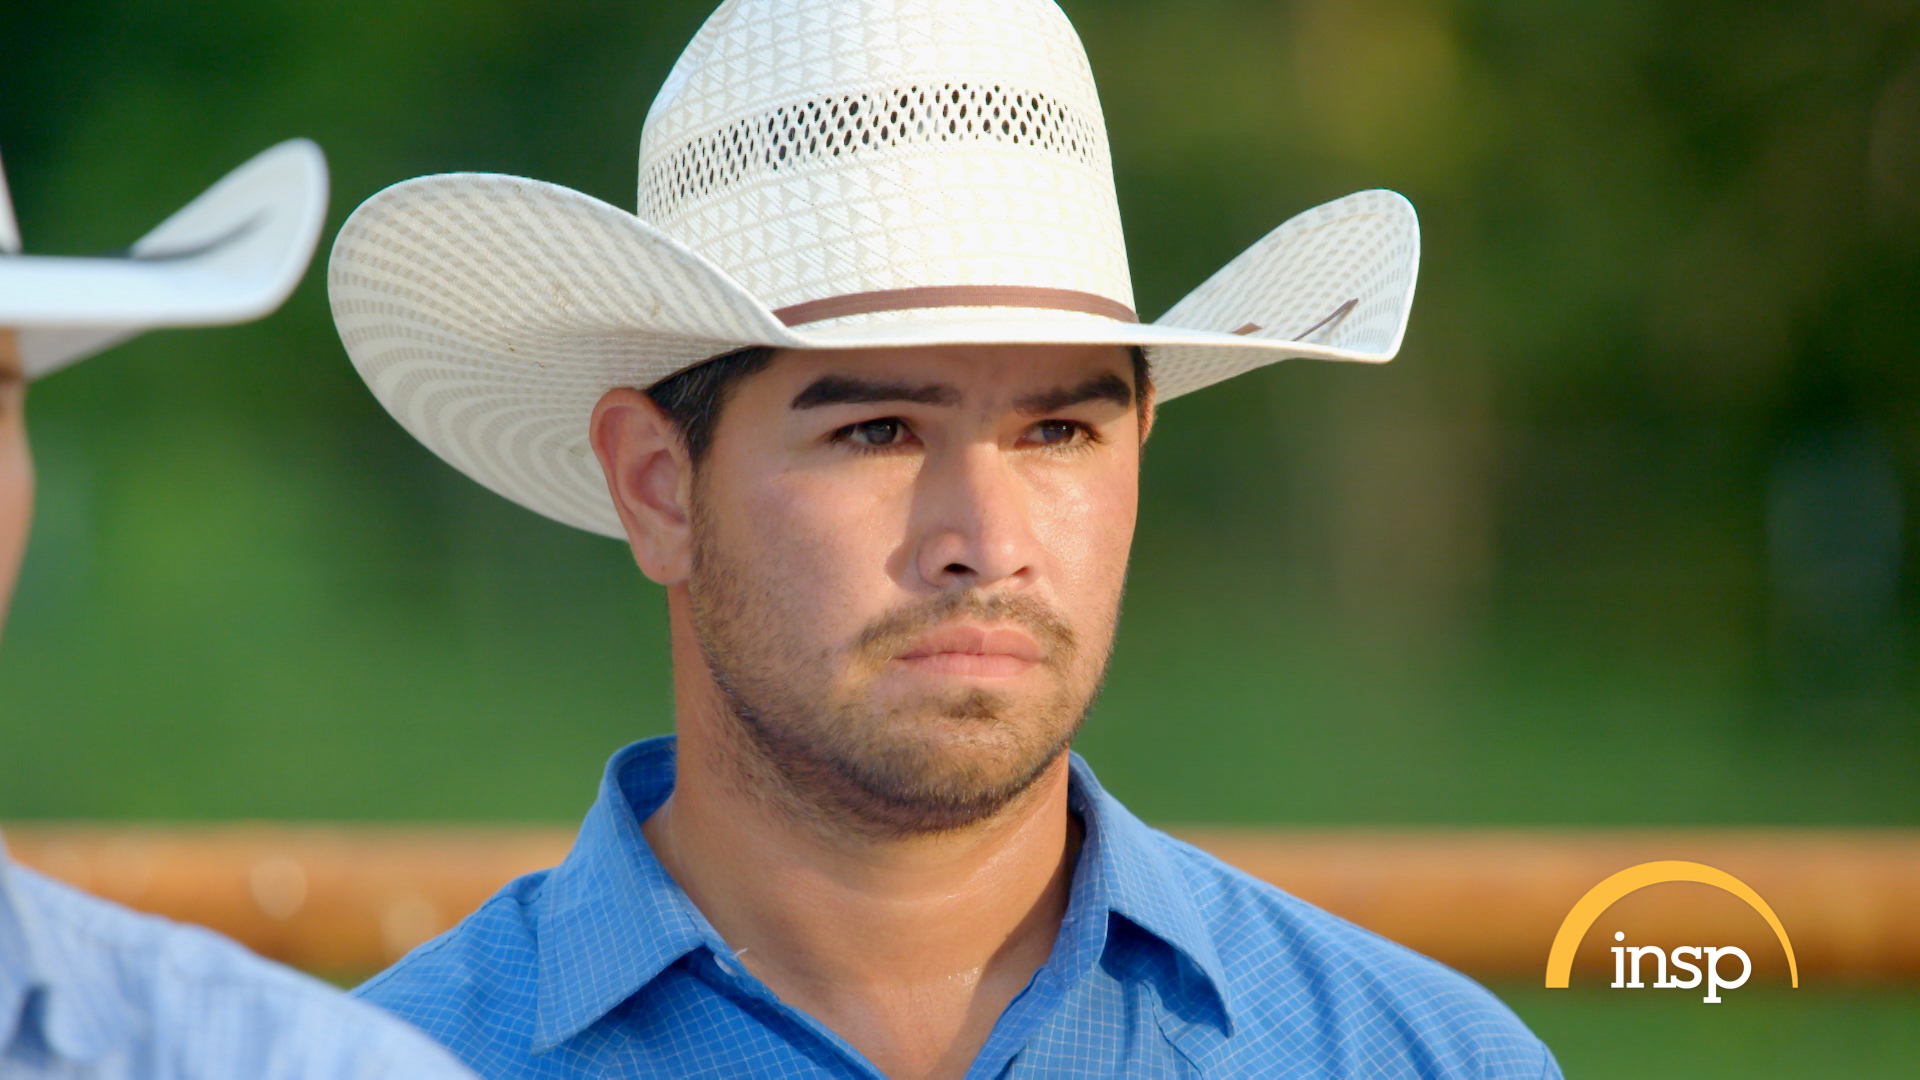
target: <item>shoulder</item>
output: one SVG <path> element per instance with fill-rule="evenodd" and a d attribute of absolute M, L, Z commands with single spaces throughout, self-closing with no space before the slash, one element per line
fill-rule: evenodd
<path fill-rule="evenodd" d="M 542 890 L 549 872 L 543 870 L 512 881 L 450 931 L 426 942 L 352 993 L 409 1021 L 451 1048 L 465 1060 L 526 1053 L 531 1044 L 538 1007 L 538 916 Z"/>
<path fill-rule="evenodd" d="M 31 910 L 35 951 L 61 993 L 79 995 L 96 1015 L 120 1014 L 128 1039 L 145 1043 L 135 1053 L 156 1062 L 171 1062 L 182 1075 L 244 1074 L 278 1078 L 383 1077 L 457 1078 L 470 1075 L 442 1049 L 411 1028 L 316 979 L 260 957 L 231 940 L 207 930 L 126 909 L 15 865 L 6 868 L 9 885 Z M 175 1075 L 163 1067 L 155 1075 Z"/>
<path fill-rule="evenodd" d="M 1236 1020 L 1235 1057 L 1255 1061 L 1285 1043 L 1314 1043 L 1313 1055 L 1339 1074 L 1555 1078 L 1560 1071 L 1544 1045 L 1505 1004 L 1479 984 L 1452 969 L 1312 905 L 1231 866 L 1200 849 L 1156 830 L 1152 834 L 1161 852 L 1187 886 L 1226 972 Z"/>

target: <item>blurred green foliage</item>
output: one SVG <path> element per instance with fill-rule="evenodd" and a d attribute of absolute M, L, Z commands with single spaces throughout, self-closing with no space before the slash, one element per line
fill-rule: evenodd
<path fill-rule="evenodd" d="M 1913 2 L 1446 0 L 1080 0 L 1068 4 L 1101 78 L 1141 307 L 1153 316 L 1286 216 L 1359 187 L 1394 186 L 1421 209 L 1427 257 L 1405 353 L 1390 367 L 1286 364 L 1168 405 L 1151 447 L 1128 613 L 1108 690 L 1080 745 L 1115 790 L 1151 819 L 1310 822 L 1920 823 L 1913 506 L 1920 451 L 1920 8 Z M 36 532 L 0 659 L 0 817 L 571 819 L 587 804 L 606 754 L 670 723 L 662 602 L 617 545 L 548 523 L 481 490 L 419 448 L 382 413 L 348 367 L 325 309 L 324 251 L 282 312 L 250 327 L 154 334 L 35 386 L 29 411 L 42 479 Z M 73 254 L 120 247 L 251 153 L 293 134 L 317 138 L 334 168 L 333 224 L 381 186 L 428 171 L 490 170 L 542 177 L 630 206 L 639 126 L 659 80 L 707 11 L 709 0 L 29 1 L 9 6 L 0 52 L 0 140 L 30 250 Z"/>

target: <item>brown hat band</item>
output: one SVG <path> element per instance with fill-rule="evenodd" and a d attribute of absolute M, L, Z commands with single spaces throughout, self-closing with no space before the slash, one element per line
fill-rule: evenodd
<path fill-rule="evenodd" d="M 1011 307 L 1062 310 L 1094 315 L 1137 324 L 1139 316 L 1128 306 L 1098 295 L 1071 290 L 1042 287 L 969 285 L 920 287 L 862 292 L 805 302 L 775 310 L 772 314 L 789 327 L 853 315 L 926 308 L 963 307 Z"/>

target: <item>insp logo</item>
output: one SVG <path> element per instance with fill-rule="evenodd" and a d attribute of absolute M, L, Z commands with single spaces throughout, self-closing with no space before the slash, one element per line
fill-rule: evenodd
<path fill-rule="evenodd" d="M 1693 882 L 1715 886 L 1740 898 L 1764 918 L 1780 942 L 1788 963 L 1793 987 L 1798 987 L 1797 961 L 1787 933 L 1770 906 L 1744 882 L 1716 868 L 1693 862 L 1669 860 L 1641 864 L 1616 873 L 1592 888 L 1570 910 L 1554 939 L 1547 962 L 1545 987 L 1567 989 L 1575 953 L 1586 932 L 1614 902 L 1643 887 L 1670 882 Z M 1644 960 L 1655 973 L 1652 988 L 1694 989 L 1706 981 L 1705 1003 L 1720 1003 L 1720 989 L 1732 990 L 1745 985 L 1753 970 L 1748 953 L 1736 947 L 1678 945 L 1669 952 L 1657 946 L 1613 946 L 1615 969 L 1613 988 L 1646 988 L 1641 971 Z M 1722 976 L 1721 961 L 1738 958 L 1739 974 L 1735 980 Z M 1616 942 L 1625 942 L 1625 932 L 1614 932 Z M 1693 961 L 1704 961 L 1704 970 Z"/>

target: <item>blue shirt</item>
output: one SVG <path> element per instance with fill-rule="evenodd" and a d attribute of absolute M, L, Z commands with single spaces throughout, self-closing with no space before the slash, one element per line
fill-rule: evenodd
<path fill-rule="evenodd" d="M 0 1077 L 114 1080 L 347 1080 L 470 1080 L 472 1075 L 424 1035 L 327 985 L 261 958 L 217 934 L 129 911 L 9 863 L 0 847 Z"/>
<path fill-rule="evenodd" d="M 1464 976 L 1284 893 L 1140 822 L 1102 789 L 1078 756 L 1071 761 L 1070 806 L 1085 827 L 1067 908 L 1050 958 L 1002 1014 L 971 1068 L 969 1077 L 1168 1076 L 1560 1077 L 1551 1054 L 1500 1001 Z M 636 743 L 614 755 L 573 849 L 560 867 L 515 880 L 452 931 L 426 944 L 356 992 L 427 1029 L 485 1077 L 880 1076 L 855 1048 L 806 1014 L 787 1006 L 747 970 L 655 858 L 640 826 L 668 797 L 674 781 L 674 741 L 667 737 Z"/>

